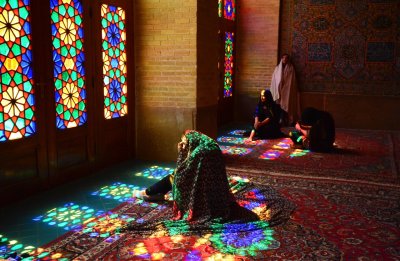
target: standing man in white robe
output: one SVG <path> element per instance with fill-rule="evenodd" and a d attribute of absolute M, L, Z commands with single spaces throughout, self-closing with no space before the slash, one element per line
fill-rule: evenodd
<path fill-rule="evenodd" d="M 283 125 L 292 125 L 298 120 L 300 112 L 299 99 L 299 95 L 296 82 L 295 70 L 293 65 L 290 61 L 288 54 L 283 54 L 280 62 L 276 67 L 272 76 L 271 86 L 270 90 L 272 94 L 274 101 L 279 104 L 282 110 L 282 114 L 281 120 Z"/>

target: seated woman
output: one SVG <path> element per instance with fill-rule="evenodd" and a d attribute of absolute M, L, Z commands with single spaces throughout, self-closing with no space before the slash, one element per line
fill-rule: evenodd
<path fill-rule="evenodd" d="M 304 149 L 308 149 L 312 151 L 323 152 L 331 151 L 333 149 L 335 138 L 335 126 L 333 118 L 330 113 L 310 107 L 305 109 L 302 113 L 300 121 L 296 125 L 295 127 L 297 131 L 290 132 L 289 135 L 292 140 L 295 144 L 300 145 Z"/>
<path fill-rule="evenodd" d="M 248 139 L 245 141 L 251 142 L 256 137 L 263 139 L 274 138 L 282 137 L 283 135 L 281 131 L 279 122 L 280 118 L 280 108 L 273 100 L 271 92 L 268 90 L 262 90 L 260 94 L 260 98 L 255 110 L 254 117 L 254 121 L 253 128 Z"/>
<path fill-rule="evenodd" d="M 165 194 L 172 190 L 174 219 L 181 219 L 185 216 L 186 220 L 206 219 L 229 216 L 231 205 L 235 203 L 234 198 L 230 191 L 223 156 L 218 144 L 211 138 L 199 132 L 193 130 L 189 130 L 184 132 L 178 145 L 178 156 L 176 169 L 174 175 L 169 175 L 142 192 L 140 196 L 149 201 L 163 200 Z"/>

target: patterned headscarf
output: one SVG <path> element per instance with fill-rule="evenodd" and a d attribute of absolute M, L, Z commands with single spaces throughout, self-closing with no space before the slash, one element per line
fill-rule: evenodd
<path fill-rule="evenodd" d="M 230 193 L 223 155 L 217 143 L 209 137 L 197 131 L 189 130 L 184 133 L 188 143 L 180 147 L 174 179 L 173 185 L 174 215 L 174 220 L 185 219 L 189 221 L 194 221 L 203 222 L 215 218 L 220 218 L 229 217 L 231 204 L 235 201 L 233 195 Z"/>

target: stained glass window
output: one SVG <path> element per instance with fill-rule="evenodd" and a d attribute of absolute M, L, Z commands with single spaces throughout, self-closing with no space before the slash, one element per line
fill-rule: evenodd
<path fill-rule="evenodd" d="M 222 4 L 223 0 L 218 0 L 218 16 L 221 17 L 222 17 L 222 12 L 223 8 Z"/>
<path fill-rule="evenodd" d="M 125 12 L 122 8 L 103 4 L 101 8 L 102 42 L 103 74 L 104 109 L 104 117 L 108 119 L 121 117 L 127 114 L 127 86 L 126 82 L 127 74 L 127 68 L 126 64 L 127 60 L 126 53 L 126 41 L 125 18 Z"/>
<path fill-rule="evenodd" d="M 50 0 L 51 12 L 51 24 L 53 51 L 52 56 L 53 56 L 54 68 L 53 73 L 55 88 L 56 118 L 56 122 L 57 128 L 62 129 L 71 128 L 82 125 L 87 121 L 86 102 L 85 73 L 84 65 L 85 59 L 83 45 L 83 36 L 82 5 L 80 0 Z"/>
<path fill-rule="evenodd" d="M 0 142 L 27 137 L 35 133 L 36 129 L 35 106 L 35 100 L 33 86 L 32 60 L 31 37 L 30 11 L 29 0 L 19 0 L 8 1 L 2 0 L 0 3 L 0 82 L 1 86 L 0 93 Z"/>
<path fill-rule="evenodd" d="M 233 46 L 234 40 L 234 33 L 230 32 L 225 32 L 225 63 L 224 68 L 225 66 L 224 83 L 224 97 L 231 97 L 232 95 L 232 87 L 233 81 L 232 83 L 233 67 L 233 50 L 234 44 Z"/>
<path fill-rule="evenodd" d="M 224 18 L 230 20 L 235 20 L 236 9 L 235 4 L 235 0 L 218 0 L 218 13 L 219 17 L 222 17 L 222 8 L 223 10 Z M 222 7 L 222 1 L 224 1 L 224 5 Z"/>

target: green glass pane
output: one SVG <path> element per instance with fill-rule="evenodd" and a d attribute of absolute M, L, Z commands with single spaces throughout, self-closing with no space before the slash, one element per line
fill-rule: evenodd
<path fill-rule="evenodd" d="M 21 36 L 21 44 L 23 47 L 28 49 L 29 45 L 30 45 L 30 41 L 28 37 L 27 36 L 23 36 L 22 38 Z"/>
<path fill-rule="evenodd" d="M 76 55 L 76 48 L 73 46 L 71 46 L 70 49 L 70 53 L 72 57 L 75 57 Z"/>
<path fill-rule="evenodd" d="M 29 14 L 28 9 L 27 11 L 26 7 L 21 7 L 19 10 L 19 16 L 24 20 L 26 20 Z"/>
<path fill-rule="evenodd" d="M 67 71 L 63 71 L 65 72 L 62 72 L 62 80 L 64 81 L 68 81 L 69 77 L 70 77 Z"/>
<path fill-rule="evenodd" d="M 67 11 L 70 17 L 74 17 L 75 15 L 74 8 L 71 6 L 69 6 L 68 11 Z"/>
<path fill-rule="evenodd" d="M 114 78 L 115 72 L 112 70 L 110 70 L 109 73 L 110 78 Z"/>
<path fill-rule="evenodd" d="M 6 131 L 12 132 L 11 131 L 13 130 L 14 126 L 14 124 L 12 120 L 10 119 L 9 119 L 4 122 L 5 130 Z"/>
<path fill-rule="evenodd" d="M 72 71 L 71 74 L 71 79 L 74 81 L 76 81 L 78 77 L 77 72 L 76 71 Z"/>
<path fill-rule="evenodd" d="M 112 15 L 113 14 L 109 13 L 107 15 L 107 20 L 111 22 L 112 22 Z"/>
<path fill-rule="evenodd" d="M 114 52 L 112 48 L 111 47 L 108 51 L 109 56 L 113 57 L 114 56 Z"/>
<path fill-rule="evenodd" d="M 0 7 L 3 7 L 4 8 L 7 3 L 7 0 L 0 0 Z"/>
<path fill-rule="evenodd" d="M 103 49 L 103 50 L 107 50 L 108 49 L 108 45 L 107 41 L 103 41 L 102 45 Z"/>
<path fill-rule="evenodd" d="M 110 106 L 110 111 L 115 111 L 115 106 L 116 105 L 112 104 Z"/>
<path fill-rule="evenodd" d="M 84 101 L 80 101 L 82 102 L 79 102 L 79 110 L 84 111 L 85 109 L 85 105 Z"/>
<path fill-rule="evenodd" d="M 12 78 L 11 77 L 9 73 L 8 72 L 4 72 L 6 73 L 3 73 L 1 77 L 2 77 L 2 83 L 6 85 L 9 85 L 11 81 Z"/>
<path fill-rule="evenodd" d="M 78 110 L 74 110 L 72 114 L 73 118 L 75 119 L 79 118 L 79 111 Z"/>
<path fill-rule="evenodd" d="M 23 83 L 24 91 L 27 92 L 31 92 L 32 89 L 32 85 L 30 81 L 27 81 Z"/>
<path fill-rule="evenodd" d="M 61 45 L 60 44 L 60 39 L 59 38 L 55 38 L 53 41 L 53 44 L 54 48 L 59 49 Z"/>
<path fill-rule="evenodd" d="M 65 57 L 67 57 L 68 53 L 68 50 L 66 46 L 63 46 L 61 49 L 61 55 Z"/>
<path fill-rule="evenodd" d="M 115 73 L 117 78 L 119 78 L 121 75 L 121 71 L 118 69 L 116 69 L 116 73 Z"/>
<path fill-rule="evenodd" d="M 63 112 L 63 105 L 61 104 L 57 104 L 56 109 L 56 110 L 58 114 L 62 114 Z"/>
<path fill-rule="evenodd" d="M 106 97 L 104 102 L 106 107 L 108 107 L 110 104 L 110 99 L 107 97 Z"/>
<path fill-rule="evenodd" d="M 71 119 L 71 113 L 69 111 L 65 111 L 64 115 L 64 119 L 68 121 Z"/>
<path fill-rule="evenodd" d="M 20 85 L 22 82 L 22 74 L 19 73 L 15 73 L 14 78 L 14 82 L 18 85 Z"/>
<path fill-rule="evenodd" d="M 103 18 L 101 21 L 102 28 L 107 28 L 108 27 L 108 23 L 106 19 Z"/>
<path fill-rule="evenodd" d="M 123 85 L 125 83 L 126 79 L 126 77 L 125 76 L 121 76 L 120 79 L 120 81 Z"/>
<path fill-rule="evenodd" d="M 0 112 L 0 123 L 2 123 L 4 121 L 4 117 L 3 113 Z"/>
<path fill-rule="evenodd" d="M 119 112 L 121 109 L 121 103 L 117 103 L 116 107 Z"/>
<path fill-rule="evenodd" d="M 21 55 L 21 49 L 19 45 L 18 44 L 14 44 L 11 49 L 14 55 L 14 56 L 18 56 Z"/>
<path fill-rule="evenodd" d="M 120 21 L 118 24 L 118 26 L 122 31 L 125 27 L 125 25 L 123 21 Z"/>
<path fill-rule="evenodd" d="M 79 27 L 81 25 L 82 21 L 81 17 L 80 16 L 76 16 L 75 18 L 75 22 Z"/>
<path fill-rule="evenodd" d="M 58 13 L 54 12 L 52 12 L 51 15 L 51 19 L 54 23 L 58 23 L 59 21 L 59 17 Z"/>
<path fill-rule="evenodd" d="M 81 88 L 84 86 L 84 82 L 83 78 L 79 78 L 78 81 L 78 87 Z"/>
<path fill-rule="evenodd" d="M 118 23 L 119 19 L 119 18 L 118 14 L 114 14 L 114 15 L 113 19 L 115 23 Z"/>
<path fill-rule="evenodd" d="M 120 56 L 120 51 L 121 50 L 117 49 L 115 51 L 115 56 L 118 57 Z"/>
<path fill-rule="evenodd" d="M 121 98 L 121 102 L 124 103 L 126 103 L 126 96 L 122 96 Z"/>
<path fill-rule="evenodd" d="M 10 50 L 7 44 L 8 43 L 3 43 L 1 44 L 0 45 L 0 54 L 6 56 L 8 56 L 8 54 Z"/>
<path fill-rule="evenodd" d="M 125 45 L 122 41 L 119 45 L 120 50 L 123 51 L 124 51 L 125 47 Z"/>
<path fill-rule="evenodd" d="M 33 116 L 34 116 L 34 112 L 33 112 L 32 108 L 27 108 L 25 111 L 25 115 L 26 119 L 31 120 L 32 120 Z"/>
<path fill-rule="evenodd" d="M 18 8 L 18 0 L 9 0 L 9 3 L 12 9 L 14 9 Z"/>
<path fill-rule="evenodd" d="M 83 45 L 81 40 L 77 40 L 76 43 L 76 47 L 78 50 L 82 50 L 82 47 Z"/>
<path fill-rule="evenodd" d="M 60 79 L 56 79 L 58 80 L 55 80 L 55 84 L 56 90 L 60 90 L 62 87 L 62 81 Z"/>
<path fill-rule="evenodd" d="M 66 12 L 66 10 L 64 5 L 60 5 L 59 8 L 59 13 L 61 16 L 65 16 Z"/>

